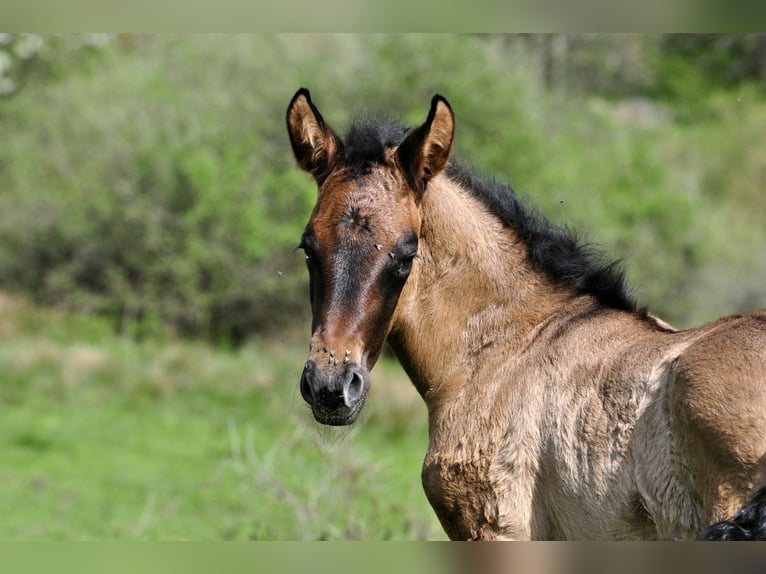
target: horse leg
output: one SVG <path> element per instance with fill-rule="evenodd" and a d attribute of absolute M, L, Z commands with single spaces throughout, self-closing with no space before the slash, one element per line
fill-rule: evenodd
<path fill-rule="evenodd" d="M 448 536 L 453 540 L 528 540 L 546 537 L 539 527 L 541 520 L 535 520 L 533 511 L 534 479 L 536 475 L 532 472 L 498 477 L 489 471 L 489 461 L 449 461 L 428 454 L 424 462 L 422 474 L 422 481 L 426 495 Z"/>

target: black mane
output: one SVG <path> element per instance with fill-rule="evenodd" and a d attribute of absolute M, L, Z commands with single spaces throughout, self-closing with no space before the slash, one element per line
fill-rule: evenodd
<path fill-rule="evenodd" d="M 531 263 L 555 282 L 568 287 L 578 294 L 591 294 L 604 306 L 621 310 L 644 312 L 639 309 L 630 289 L 626 283 L 624 271 L 620 261 L 608 261 L 600 250 L 591 244 L 586 243 L 568 228 L 556 226 L 535 209 L 524 204 L 508 184 L 492 179 L 486 180 L 458 160 L 453 159 L 447 169 L 448 177 L 459 184 L 483 204 L 517 235 L 526 246 Z"/>
<path fill-rule="evenodd" d="M 526 246 L 530 262 L 554 282 L 569 288 L 579 295 L 590 294 L 605 307 L 645 314 L 645 310 L 639 308 L 627 284 L 621 262 L 607 260 L 600 250 L 582 240 L 568 228 L 556 226 L 536 210 L 524 204 L 508 184 L 492 179 L 484 178 L 459 160 L 453 157 L 446 171 L 447 176 L 460 185 L 512 230 Z M 385 162 L 385 149 L 399 145 L 407 134 L 407 128 L 400 125 L 367 118 L 353 122 L 347 133 L 344 148 L 344 164 L 355 175 L 360 175 Z"/>

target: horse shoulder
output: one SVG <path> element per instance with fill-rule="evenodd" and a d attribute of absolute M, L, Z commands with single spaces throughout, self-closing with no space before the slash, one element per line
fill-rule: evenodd
<path fill-rule="evenodd" d="M 546 341 L 547 353 L 557 355 L 560 377 L 551 396 L 547 426 L 549 450 L 545 464 L 548 471 L 546 496 L 556 510 L 558 529 L 564 538 L 605 538 L 646 539 L 658 536 L 651 517 L 655 498 L 647 494 L 654 488 L 641 489 L 641 479 L 635 475 L 639 465 L 655 477 L 664 464 L 656 451 L 671 452 L 668 437 L 666 416 L 662 406 L 669 367 L 672 360 L 673 344 L 666 336 L 670 329 L 619 312 L 603 311 L 588 321 L 572 321 L 566 334 L 554 346 Z"/>
<path fill-rule="evenodd" d="M 533 495 L 538 477 L 538 451 L 541 440 L 536 436 L 538 427 L 533 418 L 543 409 L 534 407 L 534 399 L 526 401 L 527 409 L 522 408 L 523 396 L 502 397 L 487 388 L 487 392 L 474 391 L 456 398 L 454 402 L 432 418 L 430 432 L 430 445 L 423 464 L 422 481 L 428 499 L 450 538 L 466 540 L 526 540 L 546 537 L 539 510 L 533 507 Z M 510 405 L 505 398 L 515 401 L 517 405 Z"/>
<path fill-rule="evenodd" d="M 552 336 L 541 338 L 538 347 L 554 376 L 550 377 L 545 429 L 547 449 L 543 462 L 543 488 L 539 490 L 555 513 L 555 529 L 563 538 L 691 538 L 702 528 L 700 512 L 678 465 L 668 464 L 675 456 L 668 407 L 674 359 L 689 345 L 690 337 L 653 318 L 607 310 L 572 316 L 552 331 Z"/>

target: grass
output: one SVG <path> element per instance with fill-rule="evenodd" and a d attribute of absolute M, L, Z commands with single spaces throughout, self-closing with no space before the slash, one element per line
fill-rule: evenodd
<path fill-rule="evenodd" d="M 303 346 L 258 342 L 238 350 L 217 350 L 202 344 L 177 341 L 139 342 L 118 338 L 97 320 L 40 310 L 18 299 L 0 294 L 0 478 L 2 482 L 0 538 L 8 540 L 191 540 L 443 539 L 443 534 L 423 494 L 419 479 L 420 464 L 427 444 L 425 408 L 398 366 L 387 362 L 376 368 L 367 414 L 353 429 L 332 430 L 315 424 L 296 391 Z"/>

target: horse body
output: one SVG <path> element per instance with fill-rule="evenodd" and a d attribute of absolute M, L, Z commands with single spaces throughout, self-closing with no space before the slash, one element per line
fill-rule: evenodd
<path fill-rule="evenodd" d="M 288 108 L 288 128 L 299 165 L 314 175 L 321 192 L 303 241 L 312 279 L 313 338 L 300 388 L 318 420 L 330 424 L 352 423 L 365 399 L 369 373 L 386 338 L 429 409 L 429 446 L 421 472 L 424 489 L 447 534 L 454 539 L 689 539 L 702 537 L 711 524 L 723 521 L 738 532 L 734 515 L 766 481 L 766 312 L 727 318 L 695 329 L 679 331 L 633 306 L 612 266 L 595 266 L 557 230 L 535 227 L 515 204 L 509 213 L 497 215 L 497 200 L 478 197 L 475 181 L 447 165 L 454 125 L 447 101 L 434 99 L 428 121 L 418 129 L 392 136 L 390 129 L 372 151 L 350 136 L 344 144 L 325 124 L 306 92 L 301 90 Z M 766 514 L 766 507 L 753 501 L 750 514 Z"/>
<path fill-rule="evenodd" d="M 430 444 L 422 472 L 426 494 L 451 538 L 615 539 L 698 538 L 710 523 L 731 516 L 753 489 L 751 472 L 766 449 L 765 389 L 766 355 L 766 314 L 734 318 L 680 333 L 649 317 L 603 308 L 587 295 L 575 297 L 548 284 L 524 263 L 525 255 L 506 229 L 487 230 L 481 243 L 472 239 L 473 218 L 483 219 L 483 208 L 445 177 L 433 180 L 434 211 L 460 214 L 460 222 L 442 228 L 429 222 L 431 203 L 424 197 L 421 262 L 402 293 L 389 341 L 428 406 Z M 710 461 L 712 456 L 698 457 L 689 451 L 689 421 L 705 417 L 712 429 L 724 403 L 722 396 L 739 390 L 743 393 L 730 408 L 736 419 L 750 425 L 739 433 L 751 452 L 741 452 L 736 464 L 720 460 L 698 469 L 698 460 Z M 728 340 L 751 340 L 751 347 L 726 361 L 717 350 L 704 373 L 689 372 L 687 364 L 697 365 Z M 707 482 L 731 484 L 741 495 L 725 509 L 704 478 L 713 475 Z M 525 297 L 535 298 L 534 312 L 520 313 L 513 309 L 528 307 Z M 465 293 L 465 274 L 481 293 Z M 531 276 L 509 281 L 523 267 Z M 714 438 L 701 435 L 698 449 Z M 720 458 L 732 455 L 725 449 Z"/>

